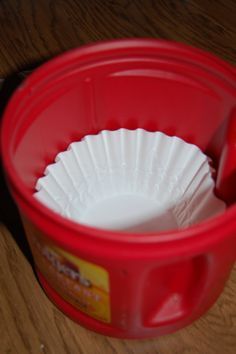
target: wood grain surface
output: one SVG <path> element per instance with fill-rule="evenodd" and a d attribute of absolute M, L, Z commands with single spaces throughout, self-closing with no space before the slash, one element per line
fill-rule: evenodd
<path fill-rule="evenodd" d="M 234 0 L 157 0 L 122 0 L 118 1 L 112 0 L 36 0 L 0 0 L 0 76 L 5 76 L 29 66 L 43 61 L 67 49 L 98 40 L 127 37 L 158 37 L 180 41 L 209 50 L 229 61 L 236 63 L 236 5 Z"/>
<path fill-rule="evenodd" d="M 184 42 L 210 51 L 230 62 L 236 64 L 236 2 L 232 0 L 156 0 L 125 0 L 121 1 L 105 0 L 0 0 L 0 78 L 7 78 L 0 93 L 0 114 L 3 109 L 9 95 L 19 81 L 19 76 L 14 76 L 18 71 L 30 68 L 68 49 L 102 39 L 130 37 L 157 37 Z M 174 334 L 156 339 L 139 341 L 114 339 L 102 336 L 89 331 L 74 323 L 66 317 L 49 301 L 41 288 L 33 271 L 32 260 L 14 204 L 11 199 L 2 176 L 0 176 L 0 253 L 0 354 L 26 354 L 30 353 L 63 354 L 113 354 L 234 354 L 236 350 L 236 266 L 233 271 L 225 289 L 218 301 L 208 313 L 192 325 Z"/>

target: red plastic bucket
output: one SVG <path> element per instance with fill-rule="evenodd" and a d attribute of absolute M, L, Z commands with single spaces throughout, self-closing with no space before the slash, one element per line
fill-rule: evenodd
<path fill-rule="evenodd" d="M 10 188 L 20 210 L 41 283 L 48 295 L 63 312 L 86 327 L 104 334 L 121 337 L 140 338 L 156 336 L 172 332 L 190 323 L 204 313 L 218 297 L 224 286 L 236 257 L 236 208 L 233 204 L 235 197 L 236 141 L 234 108 L 236 104 L 236 77 L 232 67 L 211 55 L 183 45 L 163 41 L 134 39 L 106 42 L 79 48 L 50 61 L 34 72 L 15 92 L 5 113 L 1 134 L 3 160 Z M 37 178 L 43 174 L 45 166 L 53 161 L 57 153 L 67 148 L 68 144 L 89 134 L 95 134 L 104 129 L 114 130 L 122 127 L 130 129 L 143 128 L 150 131 L 161 131 L 169 135 L 175 135 L 197 145 L 212 158 L 218 170 L 217 184 L 218 192 L 230 204 L 225 213 L 187 229 L 148 234 L 127 234 L 87 227 L 65 219 L 40 204 L 32 195 Z"/>

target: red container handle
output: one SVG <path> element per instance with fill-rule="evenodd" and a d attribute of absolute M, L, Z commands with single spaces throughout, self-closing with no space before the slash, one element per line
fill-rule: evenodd
<path fill-rule="evenodd" d="M 216 185 L 216 192 L 218 196 L 224 200 L 227 200 L 230 205 L 236 200 L 236 104 L 230 116 L 226 135 L 225 142 L 222 153 L 218 170 Z"/>
<path fill-rule="evenodd" d="M 218 170 L 216 185 L 216 193 L 222 200 L 227 200 L 230 205 L 235 202 L 236 198 L 236 101 L 235 106 L 231 112 L 229 117 L 225 141 L 219 165 Z M 236 81 L 236 70 L 234 67 L 235 79 Z"/>
<path fill-rule="evenodd" d="M 145 321 L 145 325 L 149 327 L 157 327 L 174 325 L 179 322 L 189 321 L 189 318 L 195 319 L 199 317 L 199 313 L 204 313 L 211 305 L 215 301 L 222 290 L 221 286 L 222 282 L 217 281 L 222 271 L 219 266 L 218 255 L 211 253 L 196 256 L 196 257 L 181 263 L 181 267 L 176 262 L 176 268 L 175 280 L 176 284 L 173 285 L 173 279 L 168 280 L 161 279 L 159 284 L 165 284 L 166 289 L 161 288 L 157 290 L 155 301 L 157 308 L 150 311 Z M 227 269 L 225 269 L 227 275 L 230 272 L 230 268 L 226 262 L 225 262 Z M 160 274 L 163 274 L 168 278 L 168 270 L 163 272 L 163 268 Z M 192 273 L 187 272 L 192 264 Z M 163 290 L 167 294 L 163 296 Z M 211 289 L 216 289 L 213 293 Z M 210 294 L 214 293 L 214 298 Z M 232 258 L 232 265 L 234 261 Z M 171 267 L 175 266 L 173 263 Z"/>

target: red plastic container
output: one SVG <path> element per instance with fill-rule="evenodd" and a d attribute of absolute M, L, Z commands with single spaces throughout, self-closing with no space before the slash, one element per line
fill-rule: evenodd
<path fill-rule="evenodd" d="M 1 136 L 3 160 L 10 188 L 17 203 L 24 222 L 26 232 L 33 254 L 40 281 L 47 294 L 64 313 L 88 328 L 112 336 L 135 338 L 153 337 L 172 332 L 189 324 L 204 313 L 214 302 L 222 291 L 236 257 L 236 206 L 232 204 L 236 199 L 236 118 L 234 111 L 236 104 L 236 75 L 232 67 L 211 55 L 196 49 L 179 44 L 156 40 L 141 40 L 135 39 L 106 42 L 79 48 L 50 61 L 34 72 L 15 92 L 5 113 Z M 225 213 L 187 229 L 148 234 L 126 234 L 87 227 L 62 218 L 39 203 L 32 195 L 37 178 L 43 174 L 45 166 L 53 161 L 57 153 L 67 148 L 68 144 L 88 134 L 93 134 L 105 129 L 117 129 L 122 127 L 131 129 L 142 128 L 151 131 L 158 130 L 170 135 L 176 135 L 198 146 L 212 158 L 217 169 L 217 193 L 227 201 L 229 205 Z"/>

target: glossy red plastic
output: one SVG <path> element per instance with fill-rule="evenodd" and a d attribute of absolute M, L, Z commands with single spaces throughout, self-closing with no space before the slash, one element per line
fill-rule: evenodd
<path fill-rule="evenodd" d="M 233 67 L 210 54 L 181 44 L 157 40 L 133 39 L 98 43 L 73 50 L 52 60 L 35 71 L 15 92 L 5 113 L 1 137 L 3 160 L 10 188 L 25 222 L 26 234 L 30 241 L 32 229 L 57 246 L 76 256 L 101 266 L 109 272 L 111 323 L 103 323 L 83 313 L 64 300 L 55 290 L 49 280 L 39 272 L 39 279 L 47 294 L 63 312 L 86 327 L 107 335 L 130 338 L 141 338 L 157 336 L 172 332 L 189 324 L 203 314 L 216 300 L 223 288 L 236 258 L 236 180 L 235 117 L 236 95 L 236 77 Z M 46 165 L 52 162 L 58 152 L 66 149 L 69 143 L 90 134 L 95 134 L 104 129 L 114 130 L 122 127 L 130 129 L 142 128 L 151 131 L 160 131 L 180 137 L 186 141 L 197 145 L 214 160 L 214 165 L 220 171 L 217 175 L 217 191 L 229 204 L 225 213 L 183 230 L 171 230 L 159 233 L 141 234 L 127 234 L 87 227 L 65 219 L 40 204 L 32 195 L 37 178 L 42 175 Z"/>

